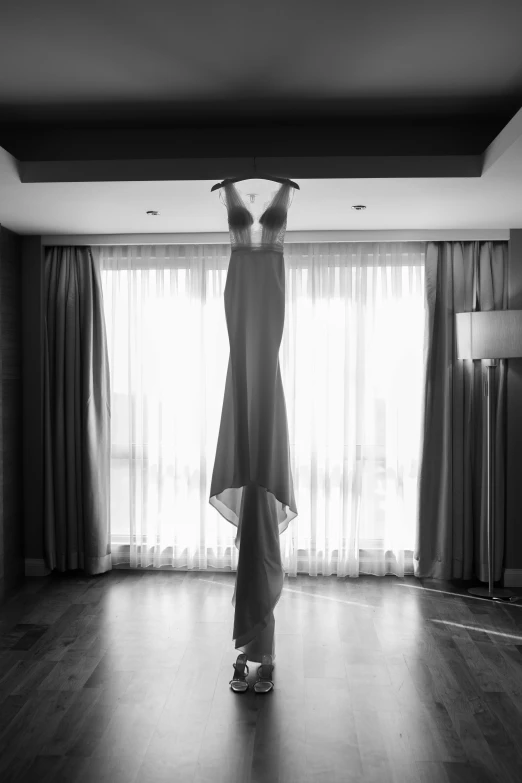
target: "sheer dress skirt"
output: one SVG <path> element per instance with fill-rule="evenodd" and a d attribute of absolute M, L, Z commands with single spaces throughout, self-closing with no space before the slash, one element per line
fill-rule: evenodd
<path fill-rule="evenodd" d="M 232 251 L 225 289 L 225 309 L 230 345 L 230 350 L 220 426 L 209 501 L 225 519 L 237 527 L 235 543 L 239 551 L 235 586 L 232 603 L 235 608 L 233 634 L 236 649 L 246 653 L 248 660 L 261 662 L 263 653 L 275 654 L 274 632 L 275 628 L 274 609 L 281 595 L 284 577 L 279 538 L 297 513 L 292 480 L 286 407 L 278 357 L 284 322 L 284 260 L 281 251 L 244 249 Z"/>

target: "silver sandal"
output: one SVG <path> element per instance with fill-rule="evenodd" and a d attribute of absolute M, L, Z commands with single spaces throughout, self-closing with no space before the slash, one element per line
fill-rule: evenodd
<path fill-rule="evenodd" d="M 239 654 L 236 661 L 233 665 L 234 671 L 234 676 L 229 683 L 230 686 L 233 691 L 238 693 L 247 691 L 250 687 L 246 680 L 246 676 L 249 672 L 249 668 L 247 664 L 247 656 L 244 654 Z"/>
<path fill-rule="evenodd" d="M 258 668 L 257 675 L 257 679 L 254 685 L 254 691 L 257 693 L 265 693 L 269 692 L 274 688 L 274 684 L 271 678 L 274 667 L 271 655 L 265 654 L 262 658 L 262 663 Z"/>

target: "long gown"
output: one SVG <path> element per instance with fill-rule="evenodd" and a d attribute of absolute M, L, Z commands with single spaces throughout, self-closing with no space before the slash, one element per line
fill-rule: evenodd
<path fill-rule="evenodd" d="M 279 538 L 297 514 L 291 469 L 287 415 L 278 356 L 283 332 L 285 309 L 285 273 L 283 247 L 291 185 L 284 182 L 252 231 L 254 220 L 232 182 L 223 186 L 226 203 L 231 242 L 231 253 L 224 292 L 225 310 L 230 349 L 223 404 L 209 502 L 224 518 L 237 527 L 235 544 L 239 551 L 236 578 L 232 604 L 235 608 L 233 634 L 235 648 L 245 653 L 250 661 L 261 662 L 263 654 L 268 653 L 275 659 L 275 628 L 274 609 L 281 595 L 284 577 Z"/>

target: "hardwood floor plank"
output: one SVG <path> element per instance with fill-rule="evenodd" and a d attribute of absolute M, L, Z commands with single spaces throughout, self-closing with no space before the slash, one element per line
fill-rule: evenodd
<path fill-rule="evenodd" d="M 139 768 L 136 763 L 136 758 L 132 752 L 126 752 L 120 756 L 112 755 L 108 757 L 93 757 L 86 759 L 81 759 L 81 765 L 76 758 L 73 765 L 66 767 L 70 775 L 76 774 L 77 778 L 64 776 L 64 783 L 73 780 L 78 783 L 137 783 Z"/>
<path fill-rule="evenodd" d="M 14 663 L 0 683 L 0 703 L 8 696 L 17 695 L 24 698 L 35 690 L 49 675 L 55 667 L 56 663 L 43 660 L 37 660 L 30 658 L 22 658 Z"/>
<path fill-rule="evenodd" d="M 344 773 L 346 781 L 361 780 L 364 771 L 357 741 L 357 734 L 350 691 L 347 680 L 342 678 L 306 677 L 305 670 L 304 691 L 305 737 L 306 745 L 306 761 L 313 781 L 325 779 L 341 780 Z"/>
<path fill-rule="evenodd" d="M 63 757 L 56 755 L 36 755 L 29 766 L 26 771 L 17 776 L 17 783 L 34 783 L 38 780 L 38 783 L 54 783 L 57 779 L 60 770 L 63 766 Z"/>
<path fill-rule="evenodd" d="M 31 649 L 32 655 L 46 658 L 51 654 L 50 660 L 53 660 L 52 653 L 57 651 L 61 655 L 66 646 L 60 638 L 63 631 L 67 629 L 76 618 L 83 613 L 85 606 L 73 604 L 62 609 L 61 605 L 51 614 L 44 613 L 43 616 L 47 622 L 56 614 L 54 621 L 48 622 L 48 627 L 45 633 L 36 640 Z"/>
<path fill-rule="evenodd" d="M 14 723 L 16 717 L 25 704 L 27 698 L 18 696 L 7 696 L 0 704 L 0 743 L 9 726 Z"/>
<path fill-rule="evenodd" d="M 446 773 L 444 762 L 416 762 L 416 780 L 425 783 L 449 783 L 449 779 Z"/>
<path fill-rule="evenodd" d="M 513 702 L 506 693 L 495 693 L 491 692 L 484 695 L 484 700 L 490 711 L 494 714 L 509 736 L 513 744 L 517 749 L 520 755 L 522 748 L 522 712 L 516 708 Z"/>
<path fill-rule="evenodd" d="M 31 698 L 26 701 L 28 708 L 24 713 L 25 720 L 18 725 L 18 729 L 7 744 L 3 738 L 0 747 L 0 780 L 2 775 L 25 774 L 33 762 L 36 755 L 45 755 L 45 747 L 52 737 L 64 713 L 68 708 L 75 695 L 73 691 L 59 691 L 54 693 L 46 693 L 43 699 Z M 21 709 L 17 717 L 23 716 Z"/>
<path fill-rule="evenodd" d="M 442 750 L 445 761 L 456 763 L 468 763 L 468 757 L 457 732 L 451 716 L 443 703 L 436 701 L 431 702 L 433 703 L 425 702 L 425 709 L 429 716 L 431 726 L 433 735 L 438 745 Z"/>
<path fill-rule="evenodd" d="M 472 676 L 483 692 L 503 692 L 503 688 L 502 684 L 492 671 L 491 667 L 482 654 L 479 645 L 483 640 L 483 636 L 477 636 L 479 638 L 467 640 L 459 638 L 455 640 L 455 644 Z"/>
<path fill-rule="evenodd" d="M 502 780 L 501 771 L 493 752 L 488 744 L 475 720 L 475 718 L 467 713 L 456 713 L 453 717 L 454 725 L 470 763 L 486 772 L 492 780 L 497 781 Z M 459 765 L 446 767 L 448 775 L 451 780 L 450 771 L 454 778 L 461 769 Z"/>
<path fill-rule="evenodd" d="M 482 767 L 478 767 L 472 764 L 461 764 L 450 762 L 445 762 L 443 766 L 447 776 L 449 783 L 495 783 L 498 779 Z"/>
<path fill-rule="evenodd" d="M 83 729 L 93 708 L 100 696 L 99 692 L 93 689 L 82 689 L 77 691 L 68 708 L 59 722 L 51 739 L 46 745 L 45 751 L 47 755 L 58 756 L 66 756 L 71 749 L 82 735 Z"/>
<path fill-rule="evenodd" d="M 497 764 L 501 769 L 505 780 L 516 783 L 522 780 L 522 758 L 502 723 L 488 707 L 484 700 L 480 702 L 475 713 L 475 720 L 491 750 Z"/>
<path fill-rule="evenodd" d="M 468 713 L 471 717 L 473 714 L 473 707 L 466 694 L 461 690 L 457 679 L 448 665 L 448 659 L 438 651 L 430 660 L 429 666 L 434 676 L 434 686 L 435 698 L 445 706 L 448 712 L 453 717 L 457 713 Z M 449 660 L 453 660 L 453 654 L 450 654 Z"/>
<path fill-rule="evenodd" d="M 54 573 L 46 580 L 30 581 L 0 609 L 0 778 L 3 783 L 87 783 L 105 781 L 113 783 L 356 783 L 521 783 L 522 768 L 522 610 L 469 598 L 447 582 L 423 591 L 419 580 L 388 578 L 285 577 L 284 591 L 276 610 L 275 690 L 270 694 L 233 694 L 228 685 L 237 653 L 232 641 L 234 573 L 133 571 L 116 569 L 99 577 Z M 251 662 L 250 685 L 255 681 L 258 664 Z"/>
<path fill-rule="evenodd" d="M 422 712 L 423 708 L 423 703 L 421 695 L 416 687 L 410 671 L 403 656 L 403 658 L 387 665 L 392 685 L 389 696 L 386 694 L 386 703 L 391 699 L 393 712 L 398 709 L 403 711 Z M 374 709 L 379 707 L 379 700 L 377 699 Z M 386 692 L 383 687 L 381 690 L 384 696 Z"/>
<path fill-rule="evenodd" d="M 389 765 L 389 759 L 384 744 L 380 728 L 378 711 L 372 710 L 354 710 L 353 714 L 357 741 L 365 783 L 380 783 L 386 776 Z"/>
<path fill-rule="evenodd" d="M 378 721 L 380 733 L 389 763 L 388 776 L 391 783 L 419 783 L 418 771 L 412 747 L 404 730 L 401 722 L 402 716 L 401 710 L 396 707 L 395 711 L 382 711 L 377 708 L 373 711 L 378 717 Z"/>
<path fill-rule="evenodd" d="M 89 710 L 81 724 L 81 731 L 77 737 L 71 737 L 66 756 L 77 758 L 91 757 L 103 736 L 111 720 L 118 703 L 118 698 L 122 690 L 120 682 L 119 688 L 109 689 L 100 688 L 95 690 L 94 704 Z M 131 678 L 127 677 L 125 685 L 129 684 Z"/>

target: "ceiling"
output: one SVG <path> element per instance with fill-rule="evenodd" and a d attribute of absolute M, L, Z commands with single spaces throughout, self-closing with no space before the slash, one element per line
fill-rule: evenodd
<path fill-rule="evenodd" d="M 0 224 L 21 234 L 93 234 L 223 232 L 224 208 L 211 186 L 228 175 L 250 177 L 238 186 L 245 195 L 254 191 L 261 205 L 276 185 L 255 177 L 256 172 L 289 177 L 300 183 L 289 214 L 288 230 L 501 229 L 522 228 L 522 3 L 518 0 L 398 0 L 367 0 L 363 3 L 302 0 L 264 0 L 255 4 L 226 0 L 193 0 L 189 3 L 125 0 L 79 2 L 20 0 L 3 8 L 0 32 Z M 364 212 L 349 209 L 354 204 L 366 204 Z"/>

